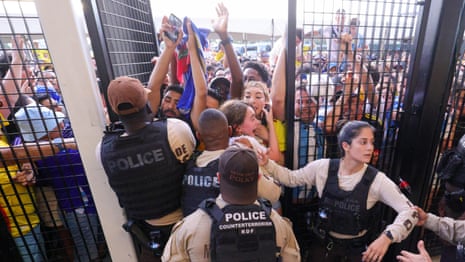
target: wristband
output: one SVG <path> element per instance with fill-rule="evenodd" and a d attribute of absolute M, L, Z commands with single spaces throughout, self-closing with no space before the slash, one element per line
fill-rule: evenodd
<path fill-rule="evenodd" d="M 386 236 L 391 240 L 391 243 L 394 239 L 394 238 L 392 234 L 389 230 L 387 230 L 383 232 L 385 235 Z"/>
<path fill-rule="evenodd" d="M 231 44 L 232 42 L 232 40 L 231 36 L 228 36 L 226 39 L 222 40 L 221 39 L 221 43 L 220 41 L 221 45 L 226 46 L 227 44 Z"/>

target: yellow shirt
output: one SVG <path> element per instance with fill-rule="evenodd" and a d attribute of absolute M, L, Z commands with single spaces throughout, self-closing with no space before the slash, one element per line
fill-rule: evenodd
<path fill-rule="evenodd" d="M 3 208 L 7 215 L 11 226 L 11 235 L 15 238 L 20 236 L 21 231 L 23 235 L 30 232 L 34 227 L 38 225 L 40 221 L 33 204 L 34 196 L 34 191 L 33 187 L 27 186 L 23 186 L 12 181 L 11 178 L 16 176 L 16 172 L 19 168 L 15 165 L 0 168 L 0 185 L 2 189 L 2 195 L 0 199 L 0 206 Z M 6 142 L 0 141 L 0 146 L 7 146 Z"/>
<path fill-rule="evenodd" d="M 282 153 L 283 152 L 286 150 L 286 128 L 284 123 L 278 120 L 274 120 L 273 123 L 275 130 L 276 135 L 278 142 L 279 149 Z"/>
<path fill-rule="evenodd" d="M 8 144 L 7 137 L 2 133 L 4 132 L 0 131 L 0 142 L 3 142 L 0 146 L 8 146 L 8 145 L 7 142 Z M 3 116 L 4 115 L 0 113 L 0 121 L 1 121 L 3 126 L 5 127 L 9 125 L 10 124 L 8 120 Z"/>

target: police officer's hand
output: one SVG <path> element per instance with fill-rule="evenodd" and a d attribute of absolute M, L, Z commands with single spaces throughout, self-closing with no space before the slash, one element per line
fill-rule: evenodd
<path fill-rule="evenodd" d="M 424 241 L 420 240 L 417 245 L 417 247 L 420 253 L 418 254 L 413 253 L 403 250 L 401 251 L 400 255 L 396 257 L 398 261 L 405 262 L 432 262 L 432 260 L 425 248 L 424 245 Z"/>
<path fill-rule="evenodd" d="M 391 240 L 383 233 L 374 241 L 370 244 L 365 252 L 363 252 L 362 261 L 365 262 L 380 262 L 384 256 L 388 248 L 391 243 Z"/>
<path fill-rule="evenodd" d="M 261 166 L 265 166 L 268 162 L 269 158 L 268 155 L 268 151 L 262 151 L 258 150 L 256 151 L 258 162 L 258 164 Z"/>

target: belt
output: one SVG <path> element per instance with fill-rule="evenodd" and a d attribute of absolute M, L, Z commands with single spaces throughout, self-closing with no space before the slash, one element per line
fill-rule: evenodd
<path fill-rule="evenodd" d="M 350 249 L 365 249 L 367 244 L 367 238 L 366 234 L 360 237 L 348 239 L 343 239 L 335 238 L 329 235 L 327 235 L 325 243 L 327 251 L 332 249 L 336 246 L 341 248 Z"/>

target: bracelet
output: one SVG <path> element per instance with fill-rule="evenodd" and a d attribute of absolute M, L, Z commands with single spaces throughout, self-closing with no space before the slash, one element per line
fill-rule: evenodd
<path fill-rule="evenodd" d="M 232 42 L 232 37 L 230 36 L 229 35 L 226 39 L 222 40 L 221 39 L 221 43 L 220 41 L 221 45 L 226 46 L 227 44 L 231 44 Z"/>
<path fill-rule="evenodd" d="M 383 232 L 385 236 L 387 236 L 391 241 L 391 243 L 394 239 L 394 238 L 390 230 L 387 230 Z"/>

